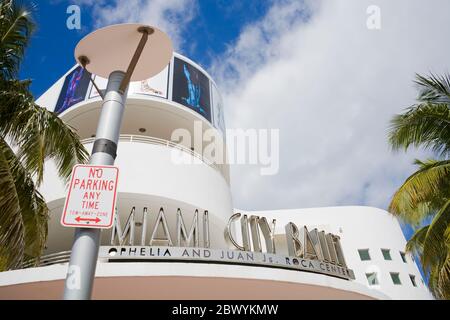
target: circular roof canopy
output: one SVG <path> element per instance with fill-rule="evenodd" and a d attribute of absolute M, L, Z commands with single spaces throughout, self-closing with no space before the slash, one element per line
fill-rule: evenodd
<path fill-rule="evenodd" d="M 122 71 L 126 72 L 134 54 L 142 38 L 143 33 L 138 30 L 142 27 L 148 27 L 140 24 L 121 24 L 110 26 L 94 31 L 82 39 L 77 46 L 75 50 L 75 59 L 81 64 L 79 58 L 83 56 L 87 57 L 89 62 L 86 66 L 87 71 L 107 79 L 113 71 Z M 169 63 L 173 54 L 173 48 L 172 43 L 168 36 L 162 31 L 153 27 L 149 27 L 155 31 L 149 34 L 148 40 L 146 44 L 132 76 L 130 81 L 139 81 L 147 79 L 161 72 Z"/>

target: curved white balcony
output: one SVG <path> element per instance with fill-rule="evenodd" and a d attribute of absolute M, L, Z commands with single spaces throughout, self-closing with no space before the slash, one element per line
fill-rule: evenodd
<path fill-rule="evenodd" d="M 119 142 L 135 142 L 151 144 L 163 146 L 180 150 L 201 161 L 207 165 L 221 173 L 229 184 L 229 179 L 227 171 L 224 165 L 215 163 L 202 155 L 182 145 L 163 139 L 141 135 L 128 135 L 124 134 L 120 136 Z M 83 145 L 89 145 L 95 143 L 95 138 L 82 139 Z"/>

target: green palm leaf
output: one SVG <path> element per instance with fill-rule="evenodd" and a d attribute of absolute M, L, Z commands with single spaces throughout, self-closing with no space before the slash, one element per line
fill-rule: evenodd
<path fill-rule="evenodd" d="M 447 256 L 441 268 L 440 267 L 439 277 L 439 281 L 440 295 L 443 299 L 450 300 L 450 248 L 447 248 Z"/>
<path fill-rule="evenodd" d="M 17 191 L 14 177 L 11 171 L 10 162 L 6 154 L 10 152 L 7 145 L 2 138 L 0 141 L 0 188 L 2 195 L 0 198 L 0 206 L 1 210 L 0 219 L 0 270 L 5 270 L 10 267 L 15 267 L 19 265 L 23 256 L 25 243 L 24 234 L 24 226 L 21 214 L 21 210 L 19 198 Z"/>
<path fill-rule="evenodd" d="M 84 147 L 81 143 L 78 136 L 73 129 L 68 126 L 55 114 L 33 104 L 24 112 L 19 116 L 28 119 L 27 125 L 25 126 L 20 138 L 17 143 L 20 150 L 19 157 L 28 171 L 36 175 L 38 185 L 42 182 L 44 170 L 44 161 L 50 158 L 54 160 L 61 177 L 66 178 L 69 176 L 74 165 L 80 163 L 86 163 L 88 159 L 88 154 Z M 19 118 L 18 123 L 23 122 Z"/>
<path fill-rule="evenodd" d="M 33 97 L 29 90 L 30 80 L 21 81 L 16 79 L 25 50 L 29 43 L 31 35 L 35 27 L 30 14 L 33 8 L 18 5 L 14 0 L 0 0 L 0 271 L 19 267 L 24 258 L 33 258 L 36 262 L 42 253 L 47 239 L 48 208 L 45 201 L 36 188 L 42 181 L 44 173 L 44 161 L 51 159 L 55 161 L 60 177 L 68 177 L 74 164 L 87 162 L 88 155 L 75 132 L 53 113 L 36 105 Z"/>
<path fill-rule="evenodd" d="M 3 152 L 9 163 L 11 173 L 14 178 L 15 187 L 21 211 L 21 216 L 25 230 L 24 231 L 25 250 L 23 254 L 35 258 L 39 256 L 44 248 L 47 237 L 47 233 L 48 209 L 45 201 L 42 196 L 35 187 L 34 182 L 29 173 L 23 166 L 10 147 L 3 141 Z"/>
<path fill-rule="evenodd" d="M 34 9 L 34 5 L 18 5 L 12 0 L 4 0 L 0 2 L 0 65 L 1 75 L 3 79 L 12 79 L 17 75 L 25 50 L 29 43 L 30 38 L 35 28 L 35 24 L 32 20 L 31 15 Z"/>
<path fill-rule="evenodd" d="M 414 225 L 418 225 L 425 218 L 435 213 L 445 204 L 448 194 L 450 179 L 450 160 L 442 161 L 430 160 L 423 162 L 416 160 L 416 164 L 421 168 L 409 177 L 397 191 L 394 195 L 388 210 L 401 219 L 406 222 Z"/>
<path fill-rule="evenodd" d="M 390 143 L 394 150 L 403 149 L 406 151 L 410 146 L 419 147 L 423 147 L 429 149 L 442 156 L 450 154 L 450 112 L 449 105 L 445 103 L 434 104 L 427 102 L 410 108 L 403 114 L 395 116 L 391 122 L 390 128 L 389 139 Z"/>
<path fill-rule="evenodd" d="M 446 231 L 448 230 L 450 223 L 450 201 L 448 201 L 437 214 L 434 218 L 428 229 L 423 245 L 423 253 L 422 260 L 424 266 L 428 266 L 432 264 L 437 264 L 442 262 L 442 257 L 441 253 L 445 252 L 449 249 L 446 244 Z"/>
<path fill-rule="evenodd" d="M 417 74 L 416 81 L 419 89 L 418 104 L 410 108 L 403 114 L 395 116 L 391 122 L 389 136 L 390 143 L 394 150 L 402 149 L 406 150 L 412 146 L 417 147 L 423 147 L 431 150 L 444 159 L 440 161 L 436 160 L 430 160 L 423 162 L 416 160 L 419 170 L 407 179 L 394 195 L 388 210 L 402 220 L 416 226 L 422 223 L 425 218 L 434 217 L 430 225 L 420 228 L 408 242 L 407 251 L 413 251 L 419 255 L 423 267 L 429 278 L 429 287 L 435 297 L 447 299 L 450 297 L 450 227 L 450 161 L 447 157 L 450 153 L 450 76 L 438 76 L 431 74 L 428 78 Z"/>
<path fill-rule="evenodd" d="M 450 76 L 439 76 L 432 74 L 428 78 L 420 75 L 416 73 L 416 80 L 415 82 L 419 87 L 420 92 L 419 93 L 418 101 L 423 102 L 435 104 L 443 104 L 450 105 Z"/>
<path fill-rule="evenodd" d="M 42 182 L 44 171 L 44 164 L 45 160 L 52 158 L 56 163 L 60 176 L 66 178 L 69 176 L 74 165 L 78 163 L 86 163 L 88 158 L 88 154 L 75 131 L 64 123 L 56 114 L 36 105 L 32 96 L 28 91 L 28 83 L 21 81 L 4 81 L 0 86 L 0 113 L 6 115 L 0 119 L 0 134 L 11 138 L 15 143 L 19 150 L 19 157 L 29 171 L 36 176 L 38 185 Z"/>
<path fill-rule="evenodd" d="M 428 225 L 416 230 L 416 231 L 412 237 L 407 243 L 406 249 L 408 253 L 409 252 L 416 253 L 416 254 L 421 255 L 423 251 L 423 246 L 427 232 L 428 232 L 429 227 Z"/>

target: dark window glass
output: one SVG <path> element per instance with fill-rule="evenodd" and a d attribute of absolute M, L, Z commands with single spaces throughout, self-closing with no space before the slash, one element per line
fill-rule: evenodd
<path fill-rule="evenodd" d="M 383 256 L 385 260 L 392 260 L 391 253 L 390 255 L 390 250 L 388 249 L 381 249 Z"/>
<path fill-rule="evenodd" d="M 366 278 L 367 276 L 368 283 L 370 286 L 377 285 L 379 284 L 377 276 L 377 273 L 373 272 L 375 273 L 366 273 Z"/>
<path fill-rule="evenodd" d="M 401 285 L 401 281 L 400 278 L 399 273 L 392 273 L 391 271 L 390 275 L 392 280 L 395 285 Z"/>
<path fill-rule="evenodd" d="M 411 282 L 415 288 L 416 286 L 417 288 L 416 277 L 413 275 L 409 275 L 410 277 Z"/>
<path fill-rule="evenodd" d="M 362 261 L 366 261 L 371 260 L 370 254 L 369 253 L 369 249 L 359 249 L 358 251 L 360 258 Z"/>
<path fill-rule="evenodd" d="M 400 254 L 401 258 L 404 263 L 407 263 L 406 256 L 405 252 L 400 252 Z"/>

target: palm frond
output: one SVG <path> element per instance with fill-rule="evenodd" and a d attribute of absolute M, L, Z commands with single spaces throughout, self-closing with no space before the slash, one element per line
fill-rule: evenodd
<path fill-rule="evenodd" d="M 48 231 L 47 227 L 48 217 L 48 208 L 44 199 L 41 194 L 37 191 L 32 178 L 11 149 L 3 139 L 1 142 L 3 155 L 9 167 L 9 172 L 13 180 L 15 193 L 12 193 L 19 205 L 19 216 L 15 218 L 21 219 L 22 229 L 16 236 L 22 239 L 23 243 L 20 244 L 22 247 L 21 251 L 16 248 L 10 252 L 15 253 L 17 259 L 21 262 L 24 256 L 36 258 L 39 258 L 44 248 L 47 238 Z M 0 228 L 8 229 L 8 225 L 1 222 Z M 11 195 L 1 193 L 0 198 L 12 196 Z M 14 262 L 7 267 L 11 268 L 18 267 Z M 7 215 L 9 209 L 5 207 L 3 212 Z"/>
<path fill-rule="evenodd" d="M 29 106 L 33 104 L 34 99 L 29 91 L 30 81 L 28 80 L 24 81 L 16 80 L 4 80 L 0 82 L 0 135 L 4 137 L 9 136 L 12 141 L 18 140 L 24 129 L 22 128 L 27 124 L 27 119 L 24 117 L 19 117 L 21 113 L 29 108 Z"/>
<path fill-rule="evenodd" d="M 449 105 L 444 103 L 434 104 L 427 102 L 409 108 L 406 113 L 395 116 L 391 122 L 389 130 L 389 142 L 394 150 L 404 149 L 405 151 L 412 146 L 415 147 L 423 147 L 443 156 L 450 154 L 450 112 Z"/>
<path fill-rule="evenodd" d="M 419 256 L 423 271 L 424 271 L 428 278 L 428 285 L 434 297 L 438 299 L 448 299 L 450 296 L 449 284 L 450 274 L 450 252 L 448 242 L 450 230 L 449 227 L 445 234 L 447 245 L 444 244 L 439 250 L 433 253 L 429 251 L 423 252 L 430 249 L 424 249 L 427 241 L 427 236 L 430 229 L 430 225 L 427 225 L 416 231 L 412 238 L 408 241 L 406 249 L 407 251 Z M 425 261 L 423 257 L 430 254 L 434 255 L 431 261 Z"/>
<path fill-rule="evenodd" d="M 0 137 L 0 220 L 0 270 L 2 271 L 16 267 L 20 264 L 23 257 L 25 244 L 24 230 L 25 228 L 22 220 L 20 203 L 14 177 L 10 167 L 10 158 L 8 160 L 9 148 L 4 140 Z"/>
<path fill-rule="evenodd" d="M 444 104 L 450 105 L 450 75 L 439 76 L 432 74 L 428 77 L 416 74 L 416 79 L 415 83 L 419 86 L 419 95 L 417 100 L 423 103 Z"/>
<path fill-rule="evenodd" d="M 44 199 L 37 189 L 31 176 L 16 156 L 10 148 L 6 153 L 10 161 L 9 160 L 11 171 L 14 178 L 20 204 L 22 217 L 25 229 L 25 255 L 33 257 L 39 257 L 45 245 L 47 238 L 48 228 L 47 230 L 48 214 L 48 208 Z"/>
<path fill-rule="evenodd" d="M 17 145 L 19 152 L 19 157 L 27 170 L 36 176 L 38 186 L 42 182 L 44 171 L 44 164 L 45 160 L 51 159 L 55 160 L 60 176 L 66 178 L 69 176 L 74 165 L 78 163 L 86 163 L 88 158 L 88 154 L 75 131 L 67 125 L 55 114 L 42 107 L 36 105 L 32 96 L 28 91 L 28 82 L 14 81 L 4 81 L 0 86 L 0 112 L 6 116 L 0 118 L 0 134 L 10 137 L 13 142 Z"/>
<path fill-rule="evenodd" d="M 416 231 L 412 238 L 407 243 L 407 251 L 418 254 L 423 268 L 429 279 L 429 287 L 434 296 L 439 299 L 449 299 L 450 293 L 450 160 L 429 160 L 424 162 L 416 160 L 419 170 L 407 179 L 394 195 L 389 208 L 390 212 L 405 222 L 417 226 L 423 222 L 426 217 L 433 217 L 432 222 Z M 442 76 L 431 74 L 428 78 L 417 74 L 415 81 L 419 88 L 418 103 L 411 107 L 403 114 L 395 116 L 390 123 L 389 141 L 394 150 L 402 149 L 406 150 L 411 147 L 421 147 L 434 151 L 439 157 L 448 158 L 450 154 L 450 75 Z"/>
<path fill-rule="evenodd" d="M 447 251 L 447 256 L 441 268 L 440 267 L 439 277 L 438 281 L 440 290 L 440 298 L 447 300 L 450 300 L 450 248 L 448 248 Z"/>
<path fill-rule="evenodd" d="M 17 1 L 9 0 L 3 0 L 0 4 L 0 74 L 3 79 L 13 79 L 17 74 L 26 48 L 29 44 L 30 38 L 35 28 L 35 24 L 32 19 L 31 14 L 35 6 L 31 5 L 18 4 Z"/>
<path fill-rule="evenodd" d="M 410 176 L 396 192 L 392 199 L 388 210 L 403 221 L 415 225 L 420 224 L 424 218 L 434 215 L 446 202 L 449 197 L 450 171 L 450 160 L 441 161 L 433 160 L 428 160 L 423 162 L 415 161 L 419 166 L 419 170 Z"/>
<path fill-rule="evenodd" d="M 59 174 L 62 178 L 66 178 L 70 176 L 73 166 L 80 163 L 86 163 L 88 159 L 88 153 L 80 141 L 78 136 L 73 129 L 64 123 L 56 114 L 34 104 L 27 112 L 28 123 L 22 137 L 18 142 L 19 152 L 19 157 L 23 162 L 26 169 L 36 175 L 38 185 L 42 182 L 44 170 L 44 160 L 51 159 L 55 161 Z"/>
<path fill-rule="evenodd" d="M 428 286 L 431 292 L 436 299 L 442 299 L 440 298 L 446 294 L 442 292 L 442 289 L 439 282 L 440 266 L 438 265 L 434 265 L 430 267 L 429 273 L 429 277 Z"/>
<path fill-rule="evenodd" d="M 423 265 L 426 267 L 432 264 L 438 264 L 442 263 L 443 259 L 442 252 L 446 253 L 448 249 L 446 242 L 446 232 L 450 225 L 450 201 L 448 201 L 437 214 L 434 218 L 429 227 L 426 236 L 424 240 L 422 257 Z"/>
<path fill-rule="evenodd" d="M 406 251 L 412 253 L 414 253 L 420 256 L 422 254 L 423 250 L 424 241 L 429 228 L 428 224 L 427 226 L 424 226 L 415 232 L 411 239 L 407 242 Z"/>

